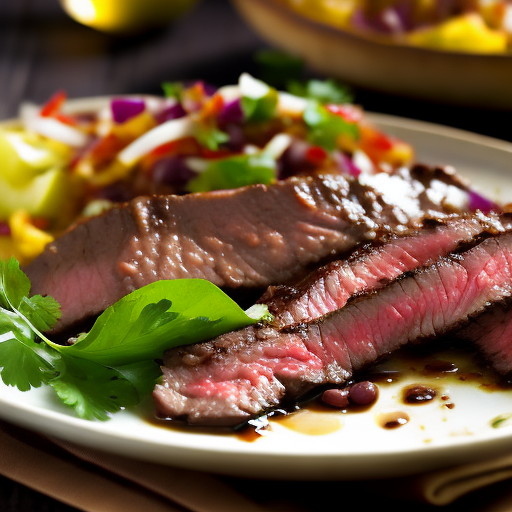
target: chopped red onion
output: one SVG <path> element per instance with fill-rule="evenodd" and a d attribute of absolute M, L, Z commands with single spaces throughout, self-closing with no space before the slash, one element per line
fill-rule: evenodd
<path fill-rule="evenodd" d="M 469 210 L 472 211 L 480 210 L 483 213 L 487 213 L 491 211 L 496 211 L 500 209 L 498 205 L 474 190 L 469 190 Z"/>
<path fill-rule="evenodd" d="M 11 232 L 9 224 L 4 222 L 0 222 L 0 236 L 10 236 L 11 234 Z"/>
<path fill-rule="evenodd" d="M 228 134 L 229 140 L 226 145 L 227 148 L 233 151 L 241 152 L 246 144 L 246 138 L 245 133 L 242 127 L 238 124 L 234 123 L 231 123 L 223 126 L 223 131 Z"/>
<path fill-rule="evenodd" d="M 167 121 L 180 118 L 185 116 L 188 114 L 183 107 L 180 102 L 176 102 L 166 107 L 160 112 L 156 115 L 156 120 L 159 125 Z"/>
<path fill-rule="evenodd" d="M 277 162 L 278 164 L 278 179 L 284 179 L 305 172 L 312 170 L 314 167 L 307 159 L 306 155 L 308 150 L 311 146 L 308 142 L 297 139 L 292 142 L 292 143 L 284 152 Z"/>
<path fill-rule="evenodd" d="M 334 159 L 337 164 L 338 168 L 343 174 L 347 174 L 356 178 L 361 174 L 361 170 L 353 161 L 349 156 L 340 151 L 337 151 L 332 154 Z"/>
<path fill-rule="evenodd" d="M 203 88 L 203 89 L 207 95 L 211 97 L 212 96 L 217 92 L 218 88 L 215 86 L 209 83 L 202 81 L 201 81 Z"/>
<path fill-rule="evenodd" d="M 140 99 L 130 98 L 121 98 L 117 99 L 113 99 L 111 102 L 111 108 L 113 119 L 116 123 L 123 123 L 139 114 L 143 112 L 145 108 L 145 104 L 144 100 Z"/>
<path fill-rule="evenodd" d="M 158 160 L 153 166 L 152 171 L 153 181 L 157 184 L 163 184 L 171 186 L 176 189 L 176 192 L 183 192 L 187 183 L 197 175 L 186 163 L 183 157 L 177 156 L 170 156 Z"/>
<path fill-rule="evenodd" d="M 244 113 L 241 106 L 241 102 L 239 98 L 228 102 L 224 105 L 222 109 L 219 113 L 217 117 L 218 122 L 221 126 L 225 124 L 232 123 L 241 123 L 244 119 Z"/>

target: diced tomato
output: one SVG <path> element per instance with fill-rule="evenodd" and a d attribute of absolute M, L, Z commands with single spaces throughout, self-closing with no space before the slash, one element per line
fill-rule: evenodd
<path fill-rule="evenodd" d="M 409 145 L 402 141 L 389 136 L 372 126 L 363 125 L 360 128 L 361 137 L 360 142 L 360 149 L 372 160 L 375 165 L 385 162 L 394 166 L 402 165 L 408 162 L 413 156 L 413 150 Z"/>
<path fill-rule="evenodd" d="M 201 113 L 202 119 L 216 116 L 224 107 L 224 98 L 220 94 L 216 93 L 206 102 Z"/>
<path fill-rule="evenodd" d="M 387 151 L 393 148 L 393 142 L 391 138 L 383 133 L 379 131 L 375 130 L 368 135 L 370 135 L 369 139 L 369 143 L 376 149 L 380 151 Z"/>
<path fill-rule="evenodd" d="M 319 165 L 324 162 L 328 155 L 325 149 L 319 146 L 311 146 L 306 152 L 306 160 L 310 163 L 314 165 Z"/>

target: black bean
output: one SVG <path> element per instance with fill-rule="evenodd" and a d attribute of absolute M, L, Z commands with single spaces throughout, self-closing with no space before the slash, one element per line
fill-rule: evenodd
<path fill-rule="evenodd" d="M 348 397 L 349 393 L 348 389 L 329 389 L 322 393 L 321 400 L 325 403 L 333 407 L 340 408 L 346 407 L 349 403 Z"/>
<path fill-rule="evenodd" d="M 353 403 L 359 405 L 368 405 L 376 401 L 378 394 L 378 390 L 377 386 L 373 383 L 369 381 L 364 381 L 353 384 L 349 389 L 349 400 Z"/>

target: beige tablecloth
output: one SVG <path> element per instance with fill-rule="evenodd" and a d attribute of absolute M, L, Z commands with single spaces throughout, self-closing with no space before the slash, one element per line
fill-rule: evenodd
<path fill-rule="evenodd" d="M 412 477 L 380 481 L 348 482 L 295 482 L 243 479 L 209 474 L 145 462 L 93 450 L 55 439 L 41 436 L 4 422 L 0 422 L 0 474 L 86 512 L 310 512 L 321 510 L 335 499 L 346 504 L 347 495 L 363 497 L 366 503 L 395 505 L 393 510 L 424 510 L 444 508 L 450 510 L 463 502 L 465 512 L 503 512 L 512 510 L 512 453 L 487 461 L 437 471 Z"/>

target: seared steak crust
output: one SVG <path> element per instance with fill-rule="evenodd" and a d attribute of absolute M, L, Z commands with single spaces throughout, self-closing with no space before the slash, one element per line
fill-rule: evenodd
<path fill-rule="evenodd" d="M 281 329 L 298 323 L 309 322 L 345 305 L 350 298 L 370 290 L 375 290 L 382 287 L 403 273 L 435 262 L 437 258 L 455 250 L 462 244 L 471 242 L 475 236 L 481 236 L 483 232 L 498 233 L 510 227 L 512 220 L 509 216 L 498 216 L 493 213 L 486 215 L 479 212 L 475 214 L 459 215 L 455 214 L 442 219 L 425 219 L 423 227 L 403 235 L 391 235 L 377 242 L 366 244 L 352 253 L 347 258 L 334 261 L 311 272 L 307 277 L 292 285 L 270 286 L 258 302 L 266 304 L 274 317 L 273 326 Z"/>
<path fill-rule="evenodd" d="M 425 214 L 441 216 L 454 209 L 450 199 L 464 197 L 466 190 L 454 176 L 439 169 L 413 170 L 415 175 L 421 174 L 422 179 L 412 178 L 409 171 L 403 169 L 392 176 L 384 173 L 366 178 L 364 183 L 337 175 L 328 175 L 291 178 L 271 186 L 257 185 L 234 190 L 176 196 L 141 197 L 77 225 L 48 246 L 25 270 L 32 283 L 32 293 L 52 295 L 61 305 L 62 315 L 53 333 L 100 312 L 128 293 L 156 280 L 182 278 L 204 278 L 224 288 L 263 287 L 302 277 L 308 266 L 347 250 L 364 240 L 373 239 L 387 232 L 402 232 L 419 225 Z"/>
<path fill-rule="evenodd" d="M 512 296 L 512 234 L 510 225 L 497 231 L 484 229 L 481 234 L 452 253 L 439 257 L 429 264 L 404 273 L 386 285 L 351 298 L 344 306 L 313 321 L 286 329 L 252 327 L 224 335 L 209 342 L 170 350 L 164 354 L 164 381 L 153 390 L 157 414 L 162 417 L 184 420 L 193 425 L 236 425 L 281 404 L 286 400 L 296 400 L 315 387 L 323 384 L 342 385 L 357 371 L 405 344 L 429 339 L 457 328 L 492 305 Z"/>

